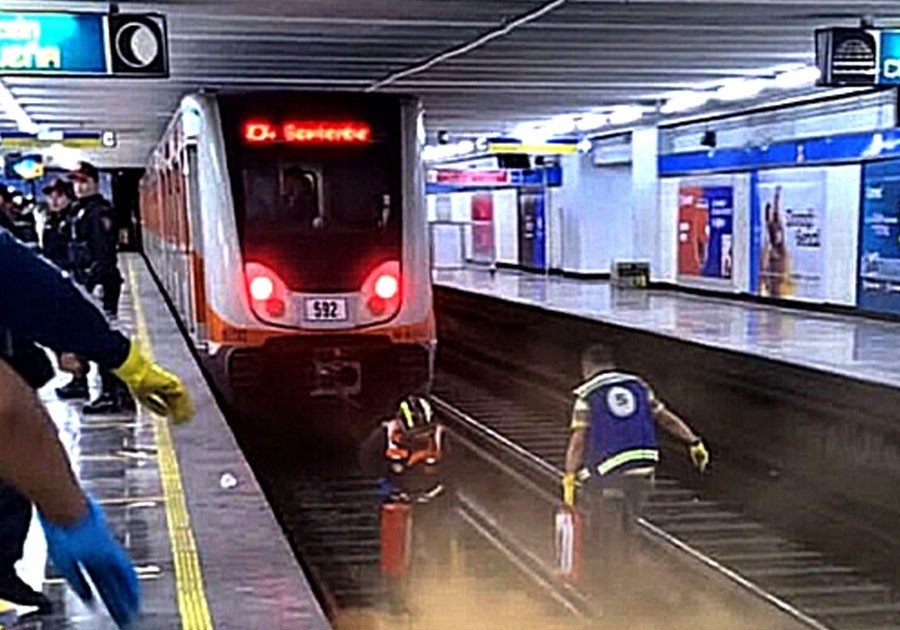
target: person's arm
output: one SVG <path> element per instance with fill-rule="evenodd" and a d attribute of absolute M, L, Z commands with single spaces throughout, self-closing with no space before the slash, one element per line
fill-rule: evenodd
<path fill-rule="evenodd" d="M 576 400 L 573 410 L 572 419 L 570 425 L 571 434 L 566 454 L 565 473 L 562 483 L 563 491 L 563 502 L 570 507 L 574 506 L 575 496 L 576 474 L 583 464 L 585 447 L 587 440 L 590 424 L 590 407 L 586 400 L 580 397 Z"/>
<path fill-rule="evenodd" d="M 107 367 L 113 368 L 122 365 L 129 353 L 130 342 L 124 335 L 112 329 L 99 308 L 69 279 L 55 266 L 26 247 L 5 230 L 0 230 L 0 324 L 21 337 L 31 339 L 59 352 L 74 352 Z"/>
<path fill-rule="evenodd" d="M 92 300 L 55 266 L 20 243 L 7 231 L 0 229 L 0 325 L 20 338 L 36 341 L 56 351 L 75 353 L 110 369 L 122 380 L 141 403 L 160 415 L 168 416 L 177 422 L 185 422 L 193 416 L 194 410 L 189 394 L 179 379 L 156 364 L 122 334 L 114 330 Z"/>
<path fill-rule="evenodd" d="M 683 421 L 680 417 L 660 403 L 658 409 L 654 411 L 654 416 L 659 426 L 684 443 L 689 445 L 697 442 L 699 438 L 685 421 Z"/>
<path fill-rule="evenodd" d="M 658 425 L 688 446 L 691 460 L 695 466 L 701 473 L 705 471 L 709 461 L 709 454 L 700 436 L 695 433 L 688 424 L 677 415 L 666 407 L 651 391 L 650 395 L 653 414 Z"/>
<path fill-rule="evenodd" d="M 61 525 L 72 525 L 87 513 L 87 503 L 69 465 L 68 458 L 58 437 L 57 432 L 36 395 L 28 386 L 4 361 L 0 360 L 0 478 L 14 487 L 37 506 L 40 511 L 48 520 Z"/>

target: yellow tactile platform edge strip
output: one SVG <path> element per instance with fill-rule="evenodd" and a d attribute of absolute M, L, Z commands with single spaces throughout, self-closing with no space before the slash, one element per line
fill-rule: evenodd
<path fill-rule="evenodd" d="M 167 522 L 175 569 L 177 601 L 184 630 L 212 630 L 214 626 L 209 610 L 200 563 L 181 478 L 180 469 L 167 420 L 142 411 L 152 417 L 157 446 L 157 456 L 165 502 Z M 137 343 L 152 358 L 152 349 L 148 330 L 137 288 L 137 281 L 133 260 L 128 260 L 129 284 L 134 306 Z"/>

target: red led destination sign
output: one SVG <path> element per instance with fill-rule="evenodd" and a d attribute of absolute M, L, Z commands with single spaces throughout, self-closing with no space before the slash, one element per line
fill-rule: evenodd
<path fill-rule="evenodd" d="M 290 121 L 278 124 L 273 124 L 267 121 L 255 120 L 244 123 L 243 136 L 246 142 L 256 144 L 288 143 L 295 144 L 363 144 L 371 142 L 371 129 L 368 124 L 357 122 L 309 121 Z"/>

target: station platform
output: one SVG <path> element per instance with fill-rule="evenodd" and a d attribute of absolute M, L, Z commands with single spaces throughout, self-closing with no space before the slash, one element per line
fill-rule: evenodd
<path fill-rule="evenodd" d="M 701 296 L 670 290 L 616 290 L 609 281 L 576 279 L 559 276 L 548 276 L 515 270 L 499 269 L 493 273 L 481 266 L 456 270 L 435 270 L 433 276 L 436 285 L 600 322 L 606 324 L 658 335 L 717 349 L 755 356 L 866 382 L 900 388 L 900 369 L 894 349 L 900 345 L 900 325 L 889 322 L 737 301 L 733 299 Z"/>
<path fill-rule="evenodd" d="M 331 627 L 267 502 L 142 257 L 124 255 L 122 266 L 125 277 L 119 324 L 124 333 L 137 337 L 160 363 L 180 375 L 192 393 L 198 413 L 189 425 L 175 427 L 142 409 L 136 415 L 83 417 L 78 403 L 57 401 L 54 388 L 66 382 L 69 376 L 60 375 L 40 392 L 59 430 L 83 486 L 101 502 L 112 527 L 138 567 L 143 596 L 143 611 L 137 627 L 151 629 L 189 628 L 195 630 L 218 628 L 322 629 Z M 97 629 L 116 628 L 101 605 L 92 610 L 84 606 L 48 564 L 40 527 L 34 521 L 19 573 L 34 588 L 42 588 L 55 604 L 53 615 L 36 617 L 0 601 L 0 628 Z"/>

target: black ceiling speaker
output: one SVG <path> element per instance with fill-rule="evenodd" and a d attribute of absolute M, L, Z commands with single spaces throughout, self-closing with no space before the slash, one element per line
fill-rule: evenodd
<path fill-rule="evenodd" d="M 706 130 L 703 135 L 700 141 L 701 145 L 711 148 L 715 148 L 717 145 L 717 135 L 715 131 L 711 130 Z"/>

